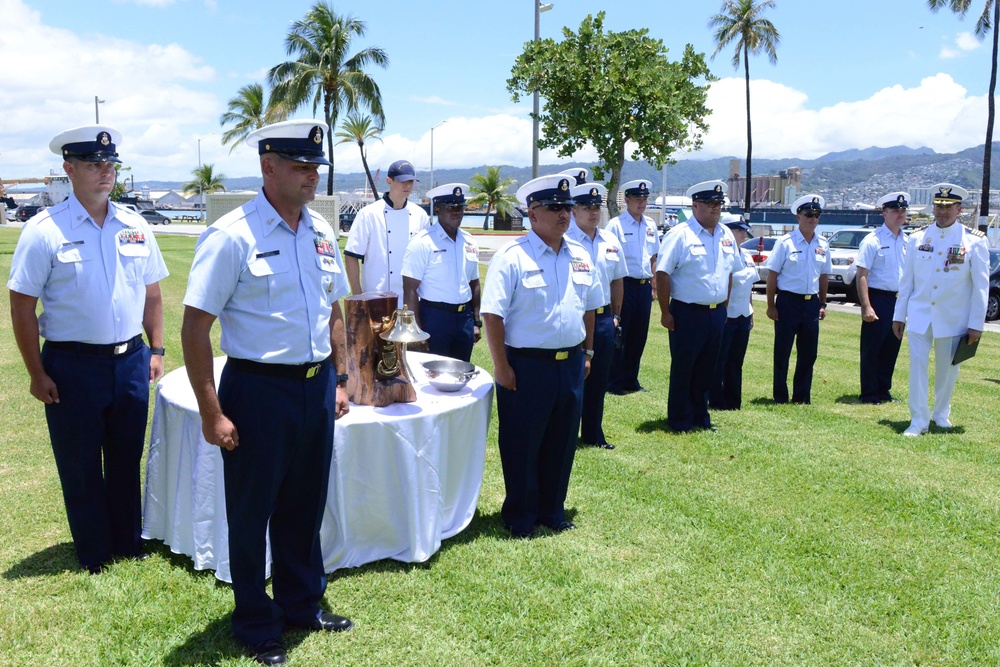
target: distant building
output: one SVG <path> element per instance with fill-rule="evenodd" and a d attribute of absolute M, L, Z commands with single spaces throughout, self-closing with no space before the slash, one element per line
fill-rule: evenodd
<path fill-rule="evenodd" d="M 155 203 L 156 208 L 184 208 L 190 205 L 188 201 L 182 194 L 172 190 L 166 191 L 150 191 L 150 196 Z"/>
<path fill-rule="evenodd" d="M 801 191 L 802 175 L 802 169 L 798 167 L 790 167 L 786 170 L 782 170 L 776 175 L 753 175 L 751 183 L 751 207 L 789 204 L 796 199 Z M 746 178 L 741 176 L 741 160 L 733 158 L 730 162 L 728 185 L 728 198 L 736 205 L 742 206 L 746 199 Z"/>

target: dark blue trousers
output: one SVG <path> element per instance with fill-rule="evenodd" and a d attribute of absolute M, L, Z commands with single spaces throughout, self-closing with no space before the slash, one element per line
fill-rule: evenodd
<path fill-rule="evenodd" d="M 333 446 L 335 411 L 335 376 L 329 363 L 313 378 L 300 380 L 264 376 L 234 368 L 231 362 L 223 369 L 218 392 L 223 413 L 236 425 L 240 444 L 232 451 L 222 450 L 231 571 L 235 605 L 231 623 L 236 637 L 251 647 L 280 636 L 286 622 L 306 626 L 317 618 L 326 584 L 319 534 L 326 503 Z M 265 590 L 266 535 L 270 535 L 273 601 Z"/>
<path fill-rule="evenodd" d="M 892 332 L 892 322 L 896 300 L 896 293 L 880 290 L 869 289 L 869 300 L 878 318 L 875 322 L 862 322 L 860 338 L 860 373 L 861 401 L 871 403 L 891 401 L 892 378 L 901 343 Z"/>
<path fill-rule="evenodd" d="M 673 299 L 670 303 L 670 311 L 674 319 L 674 330 L 669 332 L 671 360 L 668 401 L 668 425 L 675 431 L 686 432 L 695 427 L 709 428 L 711 423 L 708 407 L 708 394 L 715 371 L 726 318 L 726 309 L 720 305 L 714 308 L 701 305 L 687 303 Z"/>
<path fill-rule="evenodd" d="M 720 347 L 720 351 L 713 384 L 710 394 L 710 408 L 722 410 L 739 410 L 741 406 L 743 364 L 748 346 L 752 320 L 750 316 L 741 316 L 734 318 L 727 318 Z"/>
<path fill-rule="evenodd" d="M 610 307 L 606 307 L 603 313 L 595 316 L 594 345 L 594 355 L 591 361 L 590 372 L 584 383 L 583 404 L 580 441 L 589 444 L 607 444 L 602 425 L 606 393 L 614 352 L 614 322 Z"/>
<path fill-rule="evenodd" d="M 141 553 L 141 492 L 140 469 L 148 411 L 149 389 L 149 349 L 143 345 L 121 356 L 95 356 L 55 349 L 47 344 L 42 349 L 43 368 L 55 383 L 60 397 L 60 403 L 46 404 L 45 411 L 54 457 L 61 483 L 68 520 L 78 559 L 84 567 L 97 567 L 115 557 L 132 557 Z"/>
<path fill-rule="evenodd" d="M 819 315 L 820 305 L 816 294 L 807 299 L 803 295 L 781 291 L 776 296 L 775 304 L 778 311 L 779 319 L 774 325 L 773 382 L 773 397 L 776 403 L 785 403 L 789 401 L 787 382 L 790 355 L 794 343 L 796 350 L 796 366 L 793 378 L 792 403 L 811 403 L 811 387 L 814 363 L 817 357 L 819 329 Z"/>
<path fill-rule="evenodd" d="M 648 334 L 652 296 L 650 280 L 640 280 L 626 277 L 623 281 L 623 299 L 620 320 L 623 343 L 621 350 L 615 350 L 609 385 L 609 392 L 618 393 L 638 391 L 641 387 L 638 378 L 641 360 Z"/>
<path fill-rule="evenodd" d="M 584 378 L 584 355 L 579 351 L 562 361 L 540 359 L 523 356 L 508 348 L 507 356 L 516 378 L 516 391 L 510 391 L 496 384 L 499 425 L 498 440 L 506 493 L 501 512 L 504 523 L 513 532 L 528 533 L 538 524 L 555 526 L 565 519 L 564 507 L 577 441 L 577 431 L 581 418 Z"/>
<path fill-rule="evenodd" d="M 458 313 L 421 305 L 420 310 L 420 324 L 422 329 L 431 335 L 428 341 L 429 353 L 459 359 L 466 362 L 470 361 L 474 343 L 474 324 L 472 308 L 467 308 L 462 312 Z"/>

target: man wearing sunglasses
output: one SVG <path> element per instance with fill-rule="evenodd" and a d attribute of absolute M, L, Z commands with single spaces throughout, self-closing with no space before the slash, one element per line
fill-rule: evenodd
<path fill-rule="evenodd" d="M 617 237 L 624 251 L 628 274 L 625 278 L 620 323 L 622 334 L 622 344 L 620 349 L 616 349 L 609 384 L 609 393 L 620 395 L 643 391 L 638 379 L 640 364 L 648 333 L 651 305 L 655 295 L 655 285 L 653 281 L 659 244 L 656 226 L 652 219 L 644 215 L 651 185 L 651 181 L 639 179 L 627 182 L 621 186 L 625 196 L 626 211 L 610 221 L 605 229 Z"/>
<path fill-rule="evenodd" d="M 950 415 L 951 401 L 960 366 L 951 363 L 961 337 L 966 336 L 970 344 L 978 342 L 984 328 L 989 286 L 989 252 L 984 233 L 956 224 L 968 191 L 958 186 L 944 183 L 933 186 L 933 212 L 935 223 L 911 234 L 907 243 L 903 272 L 893 318 L 893 333 L 900 339 L 907 324 L 910 358 L 909 403 L 911 421 L 903 436 L 915 437 L 927 433 L 931 418 L 939 428 L 951 429 Z M 928 365 L 932 346 L 935 354 L 934 408 L 932 414 L 928 406 Z"/>
<path fill-rule="evenodd" d="M 661 311 L 661 324 L 669 330 L 671 362 L 667 416 L 668 425 L 676 432 L 687 432 L 695 428 L 713 429 L 708 409 L 708 394 L 713 379 L 727 317 L 727 306 L 738 247 L 731 231 L 719 223 L 727 189 L 723 181 L 708 181 L 691 186 L 685 194 L 692 199 L 693 219 L 677 226 L 666 235 L 661 246 L 657 266 L 657 296 Z"/>
<path fill-rule="evenodd" d="M 506 492 L 500 516 L 513 538 L 529 538 L 538 524 L 560 533 L 576 527 L 567 519 L 564 506 L 581 420 L 584 384 L 593 351 L 594 311 L 604 304 L 592 260 L 584 246 L 566 236 L 572 207 L 569 176 L 553 175 L 531 180 L 520 188 L 516 194 L 532 225 L 528 233 L 498 250 L 490 263 L 483 292 L 482 314 L 494 368 L 499 423 L 498 440 Z"/>
<path fill-rule="evenodd" d="M 881 207 L 884 223 L 881 227 L 867 235 L 861 242 L 857 259 L 857 289 L 862 315 L 860 339 L 860 400 L 864 403 L 876 404 L 892 401 L 891 390 L 893 373 L 901 341 L 892 334 L 892 320 L 905 257 L 906 237 L 901 228 L 906 221 L 909 199 L 907 192 L 893 192 L 878 199 L 877 206 Z"/>
<path fill-rule="evenodd" d="M 769 271 L 766 283 L 767 315 L 774 323 L 773 384 L 773 397 L 775 402 L 781 404 L 789 402 L 787 379 L 790 355 L 794 343 L 797 354 L 791 402 L 807 404 L 811 402 L 811 384 L 818 348 L 819 322 L 825 318 L 828 279 L 833 267 L 827 240 L 815 233 L 825 201 L 823 197 L 809 193 L 797 199 L 791 206 L 799 225 L 796 230 L 779 238 L 767 263 Z"/>
<path fill-rule="evenodd" d="M 418 325 L 429 334 L 428 349 L 433 354 L 469 361 L 474 344 L 480 339 L 482 323 L 479 319 L 480 291 L 478 246 L 471 235 L 460 228 L 464 215 L 468 184 L 450 183 L 427 191 L 438 223 L 420 232 L 408 245 L 402 263 L 404 302 L 414 312 Z"/>

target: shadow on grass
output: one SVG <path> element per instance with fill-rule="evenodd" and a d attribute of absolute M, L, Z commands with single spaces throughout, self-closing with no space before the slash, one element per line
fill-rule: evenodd
<path fill-rule="evenodd" d="M 169 667 L 181 667 L 194 664 L 216 666 L 248 655 L 247 648 L 234 638 L 231 628 L 230 617 L 227 615 L 212 621 L 203 629 L 188 636 L 181 645 L 177 646 L 163 659 L 162 664 Z M 300 644 L 306 633 L 289 632 L 282 635 L 282 642 L 287 650 L 291 650 Z"/>
<path fill-rule="evenodd" d="M 951 434 L 959 435 L 966 432 L 965 426 L 957 425 L 949 429 L 939 427 L 932 421 L 929 427 L 929 434 L 935 435 L 940 434 L 946 435 Z M 877 423 L 883 426 L 886 426 L 892 429 L 897 433 L 901 435 L 905 429 L 910 425 L 910 420 L 898 421 L 886 419 L 880 419 Z"/>
<path fill-rule="evenodd" d="M 846 394 L 848 395 L 843 395 L 834 400 L 839 404 L 843 404 L 860 405 L 861 401 L 859 396 L 855 394 Z"/>
<path fill-rule="evenodd" d="M 876 422 L 880 425 L 888 427 L 897 433 L 901 435 L 905 429 L 909 426 L 910 422 L 908 419 L 902 421 L 886 419 L 881 419 Z"/>
<path fill-rule="evenodd" d="M 998 384 L 1000 384 L 1000 379 L 996 378 L 983 378 L 984 380 L 988 382 L 992 382 Z"/>
<path fill-rule="evenodd" d="M 6 579 L 11 580 L 29 577 L 36 577 L 56 575 L 71 571 L 78 571 L 82 569 L 76 555 L 75 549 L 72 542 L 66 542 L 53 545 L 29 556 L 11 566 L 2 576 Z"/>
<path fill-rule="evenodd" d="M 764 397 L 757 397 L 749 401 L 750 405 L 761 406 L 772 406 L 777 405 L 776 401 L 772 398 Z"/>

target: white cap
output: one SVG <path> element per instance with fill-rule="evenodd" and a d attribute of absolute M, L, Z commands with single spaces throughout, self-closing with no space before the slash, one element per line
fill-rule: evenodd
<path fill-rule="evenodd" d="M 542 176 L 526 183 L 517 190 L 516 196 L 522 206 L 529 207 L 534 203 L 556 203 L 573 204 L 570 193 L 570 177 L 562 174 Z"/>
<path fill-rule="evenodd" d="M 879 208 L 887 207 L 892 208 L 908 208 L 909 204 L 909 193 L 900 191 L 887 194 L 880 198 L 877 202 L 876 207 Z"/>
<path fill-rule="evenodd" d="M 274 153 L 285 159 L 299 162 L 332 165 L 325 155 L 324 140 L 328 127 L 325 122 L 313 119 L 300 119 L 280 122 L 263 127 L 249 134 L 244 141 L 247 145 L 258 150 L 258 154 Z"/>
<path fill-rule="evenodd" d="M 576 180 L 576 185 L 581 185 L 587 182 L 589 172 L 586 168 L 578 167 L 564 170 L 558 173 L 573 176 Z"/>
<path fill-rule="evenodd" d="M 606 187 L 599 183 L 590 182 L 575 186 L 571 188 L 571 196 L 576 204 L 585 206 L 600 205 L 604 203 L 606 196 Z"/>
<path fill-rule="evenodd" d="M 814 194 L 807 194 L 800 197 L 793 202 L 790 209 L 793 214 L 798 214 L 802 210 L 822 210 L 825 205 L 825 200 L 822 196 Z"/>
<path fill-rule="evenodd" d="M 49 144 L 50 151 L 64 158 L 74 158 L 90 162 L 111 162 L 120 163 L 117 152 L 117 146 L 121 141 L 122 137 L 120 132 L 116 129 L 105 125 L 92 124 L 65 130 L 54 137 Z"/>
<path fill-rule="evenodd" d="M 932 186 L 933 196 L 933 203 L 937 204 L 940 203 L 948 204 L 961 203 L 964 199 L 968 197 L 968 191 L 959 186 L 948 183 L 943 183 Z"/>
<path fill-rule="evenodd" d="M 712 180 L 696 184 L 687 189 L 685 195 L 692 198 L 693 201 L 716 201 L 723 202 L 728 191 L 727 184 L 720 180 Z"/>
<path fill-rule="evenodd" d="M 464 204 L 466 200 L 465 195 L 469 190 L 469 185 L 462 183 L 449 183 L 437 187 L 427 191 L 426 195 L 432 202 L 432 204 Z"/>
<path fill-rule="evenodd" d="M 637 196 L 648 197 L 652 185 L 651 181 L 643 179 L 637 179 L 625 183 L 621 186 L 621 190 L 624 192 L 625 196 Z"/>

